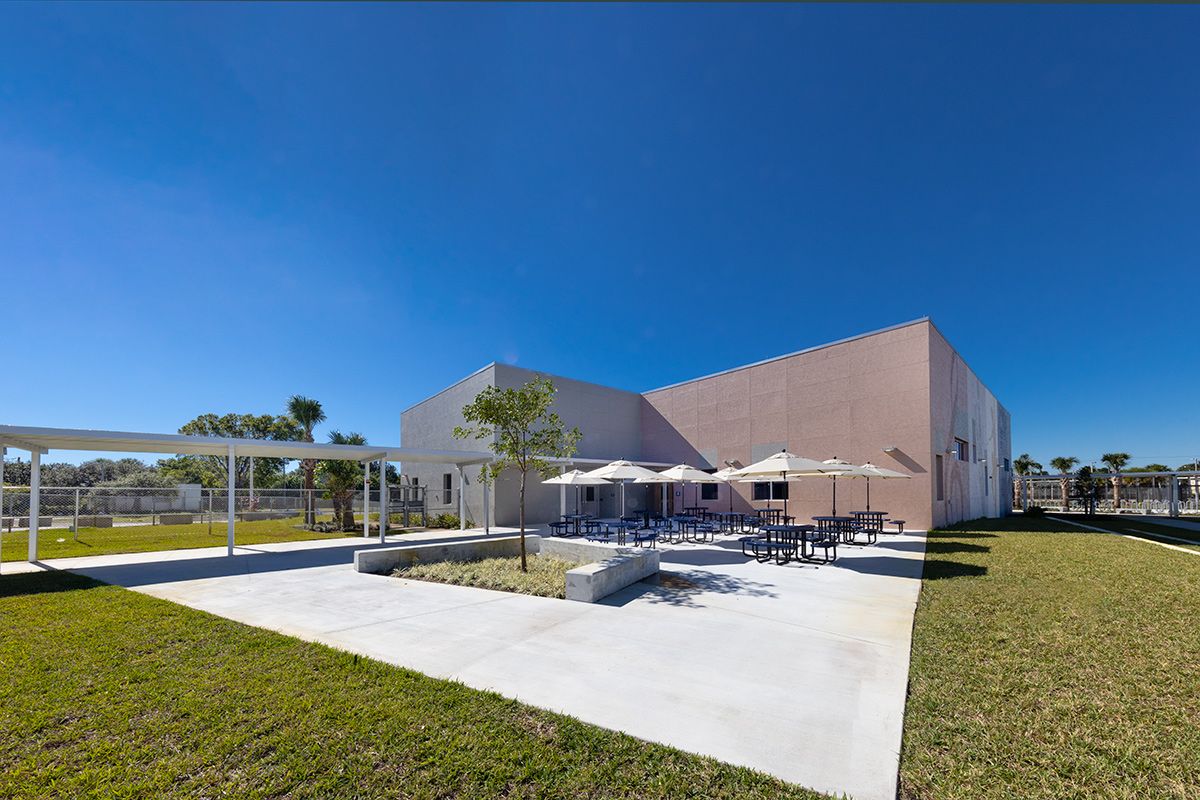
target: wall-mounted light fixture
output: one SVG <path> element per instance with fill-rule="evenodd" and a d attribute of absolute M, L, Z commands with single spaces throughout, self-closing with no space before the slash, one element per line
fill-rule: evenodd
<path fill-rule="evenodd" d="M 889 446 L 882 449 L 884 453 L 893 453 L 898 451 L 898 448 L 894 446 Z"/>

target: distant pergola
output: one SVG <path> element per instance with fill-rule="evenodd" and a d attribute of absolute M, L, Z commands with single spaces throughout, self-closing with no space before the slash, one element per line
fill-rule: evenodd
<path fill-rule="evenodd" d="M 52 449 L 64 450 L 203 455 L 227 457 L 228 503 L 227 555 L 233 555 L 235 528 L 235 460 L 236 456 L 353 461 L 364 464 L 364 486 L 369 490 L 371 463 L 380 462 L 380 475 L 385 476 L 388 462 L 411 462 L 449 464 L 455 466 L 459 479 L 459 509 L 460 529 L 465 528 L 466 514 L 463 487 L 463 467 L 492 461 L 492 454 L 484 452 L 419 450 L 399 447 L 382 447 L 164 434 L 26 427 L 0 425 L 0 456 L 10 448 L 28 451 L 31 457 L 29 537 L 28 561 L 36 561 L 40 505 L 40 459 Z M 380 542 L 384 540 L 387 528 L 386 499 L 386 480 L 381 480 L 380 512 Z M 364 500 L 364 535 L 368 529 L 370 496 L 366 490 Z M 3 461 L 0 457 L 0 509 L 3 501 Z"/>

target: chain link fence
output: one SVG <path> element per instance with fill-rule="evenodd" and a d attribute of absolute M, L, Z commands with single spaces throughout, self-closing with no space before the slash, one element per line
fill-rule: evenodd
<path fill-rule="evenodd" d="M 86 487 L 41 487 L 39 495 L 39 528 L 102 528 L 151 525 L 176 525 L 225 522 L 228 515 L 229 489 L 205 489 L 197 485 L 185 485 L 175 488 Z M 235 521 L 294 520 L 297 525 L 334 521 L 334 510 L 362 513 L 364 493 L 361 488 L 338 497 L 319 487 L 311 492 L 303 489 L 236 489 L 234 493 Z M 388 487 L 389 522 L 405 526 L 422 523 L 427 512 L 425 487 L 403 484 Z M 31 496 L 29 487 L 5 486 L 0 504 L 0 528 L 8 531 L 29 529 Z M 378 519 L 380 491 L 374 489 L 370 494 L 372 519 Z M 441 500 L 443 491 L 432 492 Z M 457 504 L 457 492 L 452 499 Z"/>

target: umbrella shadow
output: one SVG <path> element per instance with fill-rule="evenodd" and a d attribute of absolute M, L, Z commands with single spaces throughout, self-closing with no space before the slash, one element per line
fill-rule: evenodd
<path fill-rule="evenodd" d="M 637 601 L 677 607 L 702 608 L 708 605 L 704 600 L 705 594 L 719 594 L 774 598 L 778 596 L 772 585 L 743 579 L 728 575 L 699 572 L 690 572 L 686 575 L 672 572 L 661 572 L 602 600 L 601 604 L 621 607 Z"/>

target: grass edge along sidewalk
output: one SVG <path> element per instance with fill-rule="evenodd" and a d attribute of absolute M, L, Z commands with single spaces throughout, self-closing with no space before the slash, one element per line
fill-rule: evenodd
<path fill-rule="evenodd" d="M 0 796 L 18 798 L 57 796 L 155 796 L 487 798 L 824 798 L 763 774 L 593 726 L 502 697 L 229 620 L 63 572 L 0 576 Z"/>
<path fill-rule="evenodd" d="M 1183 553 L 1116 536 L 1082 530 L 1059 521 L 1013 518 L 977 521 L 929 533 L 923 585 L 916 613 L 900 780 L 904 800 L 941 800 L 945 798 L 1192 798 L 1200 796 L 1200 726 L 1200 628 L 1193 623 L 1200 609 L 1200 560 Z"/>

